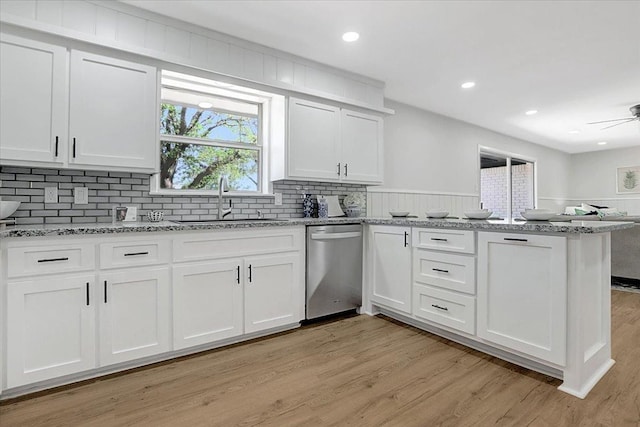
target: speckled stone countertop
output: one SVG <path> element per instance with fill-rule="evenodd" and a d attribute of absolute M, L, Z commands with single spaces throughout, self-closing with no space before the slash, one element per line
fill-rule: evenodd
<path fill-rule="evenodd" d="M 365 223 L 364 224 L 410 226 L 431 228 L 473 230 L 480 231 L 499 231 L 541 233 L 571 233 L 576 234 L 608 232 L 634 227 L 634 223 L 595 221 L 555 222 L 539 221 L 479 220 L 451 219 L 391 218 L 350 218 L 342 217 L 325 219 L 310 218 L 296 218 L 281 220 L 241 220 L 200 223 L 181 223 L 166 221 L 156 223 L 144 222 L 117 224 L 85 224 L 79 225 L 65 224 L 9 226 L 0 231 L 0 238 L 32 237 L 72 235 L 89 235 L 122 233 L 230 229 L 294 226 Z"/>

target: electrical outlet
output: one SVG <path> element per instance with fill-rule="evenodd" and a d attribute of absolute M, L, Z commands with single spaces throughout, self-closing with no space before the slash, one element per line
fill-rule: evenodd
<path fill-rule="evenodd" d="M 44 190 L 44 202 L 47 203 L 58 203 L 58 188 L 56 187 L 45 187 Z"/>
<path fill-rule="evenodd" d="M 281 206 L 282 204 L 282 193 L 274 193 L 274 204 L 277 206 Z"/>
<path fill-rule="evenodd" d="M 86 187 L 78 187 L 74 188 L 74 204 L 83 205 L 89 204 L 88 203 L 88 188 Z"/>

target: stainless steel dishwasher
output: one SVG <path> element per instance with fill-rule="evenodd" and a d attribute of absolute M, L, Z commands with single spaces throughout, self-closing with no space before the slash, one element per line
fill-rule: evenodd
<path fill-rule="evenodd" d="M 361 306 L 362 300 L 362 226 L 358 224 L 307 226 L 306 296 L 306 319 L 312 319 L 349 310 Z"/>

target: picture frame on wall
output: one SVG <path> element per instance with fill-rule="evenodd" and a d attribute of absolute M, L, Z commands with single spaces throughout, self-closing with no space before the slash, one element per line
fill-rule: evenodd
<path fill-rule="evenodd" d="M 616 183 L 617 183 L 616 194 L 640 194 L 640 164 L 639 166 L 621 167 L 617 168 Z"/>

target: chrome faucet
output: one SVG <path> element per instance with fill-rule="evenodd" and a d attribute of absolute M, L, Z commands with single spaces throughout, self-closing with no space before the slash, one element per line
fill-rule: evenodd
<path fill-rule="evenodd" d="M 229 187 L 228 181 L 226 176 L 222 175 L 219 179 L 218 186 L 218 210 L 217 219 L 220 220 L 232 213 L 231 199 L 229 199 L 229 208 L 224 209 L 222 208 L 223 202 L 223 192 L 229 192 L 228 186 Z"/>

